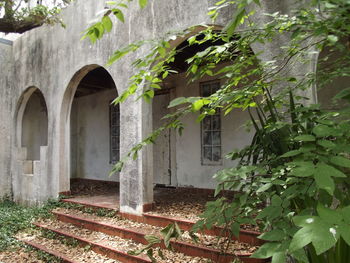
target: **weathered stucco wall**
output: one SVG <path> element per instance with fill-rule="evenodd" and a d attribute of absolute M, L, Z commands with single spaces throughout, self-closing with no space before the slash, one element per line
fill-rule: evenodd
<path fill-rule="evenodd" d="M 117 181 L 117 175 L 109 176 L 109 174 L 113 166 L 110 162 L 110 132 L 109 125 L 110 121 L 109 116 L 109 107 L 110 103 L 117 95 L 115 90 L 107 90 L 105 91 L 81 97 L 75 99 L 72 114 L 74 111 L 74 119 L 72 119 L 72 136 L 75 137 L 71 140 L 72 144 L 72 160 L 76 161 L 71 167 L 71 176 L 74 178 L 79 178 L 100 180 L 109 181 Z"/>
<path fill-rule="evenodd" d="M 87 28 L 88 22 L 95 18 L 95 13 L 103 9 L 106 2 L 93 0 L 76 0 L 61 13 L 66 26 L 66 30 L 58 25 L 41 27 L 26 33 L 14 42 L 11 56 L 11 46 L 0 47 L 0 68 L 6 75 L 0 75 L 1 94 L 0 101 L 1 138 L 0 142 L 4 150 L 0 152 L 1 193 L 9 192 L 10 179 L 9 164 L 9 154 L 10 136 L 16 128 L 17 111 L 21 103 L 20 99 L 27 87 L 37 87 L 42 91 L 48 109 L 48 130 L 47 147 L 42 149 L 41 171 L 25 179 L 21 175 L 18 163 L 24 153 L 16 147 L 15 139 L 11 143 L 11 173 L 16 178 L 13 182 L 17 200 L 32 200 L 36 198 L 42 200 L 49 197 L 57 197 L 58 193 L 70 190 L 70 173 L 78 170 L 74 164 L 79 160 L 73 157 L 81 148 L 72 151 L 71 114 L 72 104 L 75 92 L 80 81 L 88 72 L 99 66 L 103 66 L 114 51 L 134 41 L 164 36 L 167 32 L 180 30 L 204 23 L 212 23 L 207 14 L 208 10 L 217 0 L 202 0 L 198 1 L 176 0 L 172 1 L 154 0 L 144 9 L 140 9 L 136 0 L 125 13 L 126 23 L 117 22 L 110 33 L 93 45 L 86 40 L 80 40 L 83 31 Z M 148 146 L 139 155 L 137 160 L 128 160 L 120 176 L 120 202 L 122 212 L 141 213 L 144 205 L 153 202 L 153 175 L 154 167 L 152 146 Z M 201 167 L 198 153 L 200 148 L 199 125 L 193 122 L 194 118 L 190 116 L 183 120 L 188 127 L 180 139 L 173 134 L 169 134 L 176 142 L 176 152 L 172 155 L 176 165 L 171 167 L 177 169 L 177 177 L 173 184 L 182 185 L 191 185 L 199 187 L 213 187 L 210 175 L 220 167 Z M 120 106 L 121 134 L 121 156 L 125 155 L 131 147 L 142 140 L 151 130 L 153 125 L 151 105 L 132 97 Z M 93 126 L 97 133 L 84 135 L 91 145 L 85 145 L 84 168 L 89 178 L 100 178 L 98 174 L 101 168 L 103 175 L 110 167 L 108 163 L 102 171 L 106 156 L 98 156 L 99 164 L 93 164 L 94 145 L 98 144 L 106 150 L 105 143 L 91 138 L 106 135 L 104 130 L 96 129 L 95 115 L 82 114 L 83 126 Z M 223 144 L 223 155 L 233 148 L 242 146 L 249 142 L 250 137 L 239 127 L 248 119 L 246 115 L 237 111 L 224 118 L 222 130 Z M 137 52 L 126 56 L 119 62 L 107 68 L 115 83 L 119 95 L 127 88 L 128 78 L 133 74 L 132 61 L 147 53 L 147 47 L 143 47 Z M 280 48 L 290 41 L 287 34 L 265 46 L 257 45 L 252 47 L 254 52 L 265 51 L 261 58 L 267 62 L 280 53 Z M 257 10 L 254 20 L 259 23 L 265 19 L 265 13 L 278 11 L 287 12 L 291 8 L 289 0 L 281 1 L 264 1 L 261 10 Z M 177 95 L 198 95 L 198 83 L 191 84 L 189 90 L 183 82 L 179 81 Z M 314 64 L 302 65 L 297 63 L 287 69 L 298 75 L 315 69 Z M 222 14 L 215 24 L 222 26 L 231 19 L 233 10 L 223 9 Z M 88 97 L 80 102 L 88 112 L 92 108 L 93 102 Z M 21 193 L 27 179 L 32 181 L 33 190 Z M 72 119 L 78 121 L 80 115 L 73 112 Z M 222 167 L 227 167 L 231 163 L 224 161 Z M 231 140 L 231 132 L 236 135 Z M 39 175 L 45 177 L 38 181 Z M 35 195 L 39 190 L 40 196 Z"/>
<path fill-rule="evenodd" d="M 26 88 L 33 86 L 37 87 L 42 91 L 47 103 L 48 113 L 48 140 L 47 155 L 49 161 L 47 165 L 47 176 L 50 183 L 43 191 L 48 196 L 57 196 L 58 192 L 69 191 L 70 163 L 70 109 L 76 87 L 85 74 L 98 65 L 104 65 L 108 58 L 114 50 L 136 40 L 147 39 L 161 36 L 170 31 L 185 29 L 193 25 L 211 22 L 207 14 L 208 7 L 216 1 L 163 1 L 159 0 L 151 1 L 145 9 L 141 10 L 135 1 L 125 13 L 126 20 L 125 24 L 117 23 L 111 32 L 94 46 L 87 41 L 80 41 L 81 33 L 95 16 L 96 12 L 103 9 L 105 2 L 92 0 L 86 1 L 77 0 L 63 12 L 63 19 L 66 24 L 66 30 L 58 25 L 52 27 L 46 26 L 38 28 L 26 33 L 13 43 L 14 71 L 18 77 L 14 85 L 15 92 L 11 98 L 11 103 L 15 105 Z M 142 211 L 142 204 L 152 202 L 153 196 L 152 160 L 151 147 L 147 148 L 137 160 L 127 163 L 121 177 L 121 201 L 122 209 L 133 211 Z M 140 100 L 136 102 L 133 97 L 121 106 L 121 155 L 123 156 L 134 144 L 138 142 L 151 130 L 152 120 L 149 113 L 151 109 Z M 119 63 L 113 65 L 108 70 L 115 82 L 119 95 L 127 86 L 128 79 L 132 74 L 131 61 L 145 53 L 148 49 L 144 48 L 137 53 L 127 56 Z M 217 24 L 223 24 L 230 17 L 228 12 Z M 16 150 L 12 151 L 12 160 L 16 160 Z M 12 106 L 12 116 L 14 116 L 16 106 Z"/>
<path fill-rule="evenodd" d="M 11 195 L 11 173 L 10 169 L 11 151 L 10 143 L 11 139 L 11 128 L 12 124 L 11 113 L 11 106 L 12 102 L 10 98 L 12 93 L 12 72 L 13 68 L 12 57 L 12 42 L 0 39 L 0 103 L 0 143 L 1 147 L 0 154 L 0 198 Z"/>

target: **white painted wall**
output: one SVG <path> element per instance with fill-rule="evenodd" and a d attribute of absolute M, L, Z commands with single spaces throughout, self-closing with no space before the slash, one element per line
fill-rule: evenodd
<path fill-rule="evenodd" d="M 23 117 L 22 128 L 22 147 L 27 147 L 27 160 L 40 160 L 40 146 L 46 146 L 48 137 L 48 120 L 46 104 L 43 97 L 41 93 L 35 92 L 30 98 L 26 106 Z"/>
<path fill-rule="evenodd" d="M 201 156 L 201 124 L 196 122 L 197 114 L 192 114 L 187 116 L 182 119 L 185 128 L 181 137 L 177 132 L 172 134 L 171 146 L 172 148 L 171 152 L 176 155 L 172 158 L 171 171 L 172 175 L 171 184 L 175 186 L 191 186 L 201 188 L 215 188 L 215 181 L 211 178 L 218 170 L 231 167 L 237 165 L 233 161 L 225 159 L 225 155 L 235 149 L 244 147 L 250 143 L 254 133 L 248 133 L 243 126 L 245 122 L 249 119 L 248 113 L 240 110 L 234 110 L 229 115 L 225 116 L 221 113 L 221 129 L 222 151 L 222 163 L 219 165 L 202 165 Z M 171 97 L 189 97 L 200 96 L 200 82 L 215 80 L 211 78 L 205 78 L 200 81 L 188 84 L 188 80 L 184 73 L 171 77 L 166 80 L 167 87 L 175 87 L 171 92 Z M 160 113 L 153 113 L 153 117 L 158 116 Z"/>
<path fill-rule="evenodd" d="M 118 175 L 115 175 L 110 177 L 109 174 L 113 166 L 109 163 L 110 159 L 110 141 L 109 136 L 110 132 L 109 127 L 109 107 L 110 101 L 114 99 L 117 94 L 115 90 L 107 90 L 101 92 L 81 97 L 75 98 L 73 102 L 71 117 L 71 153 L 72 157 L 71 174 L 72 178 L 80 178 L 100 180 L 111 181 L 119 181 Z"/>

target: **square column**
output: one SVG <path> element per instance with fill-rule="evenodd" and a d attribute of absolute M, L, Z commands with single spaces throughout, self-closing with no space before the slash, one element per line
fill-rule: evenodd
<path fill-rule="evenodd" d="M 153 162 L 152 145 L 148 145 L 143 147 L 141 151 L 139 151 L 136 159 L 129 158 L 125 163 L 123 169 L 120 174 L 120 211 L 126 213 L 137 214 L 141 214 L 149 209 L 153 203 Z M 120 128 L 121 133 L 120 137 L 121 157 L 122 159 L 135 145 L 139 143 L 151 133 L 152 129 L 152 103 L 149 104 L 140 99 L 135 101 L 135 96 L 133 96 L 120 105 Z"/>

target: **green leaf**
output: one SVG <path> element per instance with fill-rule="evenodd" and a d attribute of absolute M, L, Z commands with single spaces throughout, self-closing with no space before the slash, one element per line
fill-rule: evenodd
<path fill-rule="evenodd" d="M 316 140 L 316 139 L 313 135 L 309 135 L 305 134 L 307 135 L 300 135 L 294 138 L 294 140 L 299 141 L 311 142 Z"/>
<path fill-rule="evenodd" d="M 335 43 L 338 41 L 338 37 L 334 35 L 328 35 L 327 38 L 330 42 L 334 44 Z"/>
<path fill-rule="evenodd" d="M 245 15 L 245 9 L 244 7 L 240 7 L 233 16 L 233 18 L 231 21 L 224 29 L 227 33 L 228 37 L 231 37 L 234 33 L 236 29 L 237 26 L 241 23 L 242 23 L 244 15 Z"/>
<path fill-rule="evenodd" d="M 274 185 L 272 183 L 268 183 L 263 185 L 256 191 L 257 193 L 264 192 L 270 188 L 270 187 Z"/>
<path fill-rule="evenodd" d="M 350 168 L 350 160 L 347 158 L 340 156 L 335 156 L 330 158 L 330 162 L 331 162 L 336 165 L 343 167 Z"/>
<path fill-rule="evenodd" d="M 231 231 L 234 236 L 238 238 L 239 237 L 240 229 L 240 224 L 236 222 L 235 221 L 232 225 L 231 223 Z"/>
<path fill-rule="evenodd" d="M 264 243 L 256 252 L 255 251 L 251 257 L 256 258 L 268 258 L 272 257 L 275 252 L 277 251 L 280 246 L 280 244 L 275 242 Z"/>
<path fill-rule="evenodd" d="M 329 208 L 324 207 L 320 202 L 317 207 L 317 211 L 321 219 L 332 224 L 340 224 L 343 218 L 341 214 L 337 211 L 333 210 Z"/>
<path fill-rule="evenodd" d="M 323 189 L 327 191 L 330 195 L 333 195 L 335 189 L 335 185 L 333 180 L 328 173 L 324 173 L 323 171 L 319 170 L 315 172 L 314 177 L 317 185 L 319 189 Z"/>
<path fill-rule="evenodd" d="M 177 106 L 188 102 L 187 98 L 183 97 L 179 97 L 173 100 L 169 103 L 168 108 L 176 107 Z"/>
<path fill-rule="evenodd" d="M 113 13 L 117 19 L 124 23 L 125 21 L 125 19 L 123 13 L 120 9 L 113 9 Z"/>
<path fill-rule="evenodd" d="M 285 263 L 286 261 L 286 253 L 284 252 L 278 252 L 273 254 L 271 263 Z"/>
<path fill-rule="evenodd" d="M 328 140 L 320 140 L 316 142 L 318 143 L 317 144 L 327 149 L 332 149 L 336 148 L 336 144 L 335 144 L 332 142 Z"/>
<path fill-rule="evenodd" d="M 299 164 L 298 162 L 298 167 L 292 168 L 291 172 L 291 176 L 292 175 L 299 177 L 308 177 L 313 175 L 315 171 L 315 167 L 313 163 L 311 162 L 300 162 Z"/>
<path fill-rule="evenodd" d="M 282 212 L 282 207 L 278 206 L 268 206 L 261 211 L 256 218 L 258 219 L 267 218 L 271 221 L 276 218 L 280 216 L 281 216 Z"/>
<path fill-rule="evenodd" d="M 263 240 L 270 241 L 282 241 L 286 236 L 286 235 L 282 230 L 278 229 L 274 229 L 272 230 L 264 233 L 259 236 L 258 238 Z"/>
<path fill-rule="evenodd" d="M 282 157 L 286 157 L 284 158 L 288 157 L 292 157 L 297 155 L 303 152 L 300 150 L 293 150 L 288 152 L 287 152 L 282 155 L 280 156 Z"/>
<path fill-rule="evenodd" d="M 316 251 L 316 254 L 319 255 L 323 253 L 334 246 L 337 241 L 339 237 L 339 233 L 333 225 L 328 223 L 324 221 L 319 217 L 312 216 L 294 217 L 293 220 L 295 224 L 303 227 L 294 235 L 291 243 L 289 248 L 290 252 L 297 251 L 295 250 L 301 249 L 307 245 L 308 245 L 311 241 Z"/>
<path fill-rule="evenodd" d="M 197 72 L 198 66 L 195 64 L 193 64 L 191 68 L 191 72 L 194 74 Z"/>
<path fill-rule="evenodd" d="M 298 250 L 297 250 L 290 254 L 293 256 L 293 257 L 301 262 L 305 263 L 309 263 L 309 262 L 308 258 L 304 249 L 300 249 Z"/>
<path fill-rule="evenodd" d="M 349 224 L 350 224 L 350 206 L 346 206 L 348 207 L 345 207 L 341 209 L 341 213 L 345 222 Z"/>
<path fill-rule="evenodd" d="M 315 174 L 316 173 L 318 173 L 324 176 L 329 176 L 334 177 L 345 178 L 346 176 L 343 172 L 337 169 L 332 166 L 326 164 L 322 162 L 319 162 L 316 166 Z"/>
<path fill-rule="evenodd" d="M 161 241 L 157 236 L 149 235 L 145 235 L 144 237 L 147 241 L 148 243 L 152 244 L 156 244 L 161 242 Z"/>
<path fill-rule="evenodd" d="M 311 243 L 312 239 L 312 229 L 308 228 L 302 228 L 294 235 L 289 248 L 289 251 L 292 252 L 299 250 L 303 248 L 310 243 Z"/>
<path fill-rule="evenodd" d="M 139 4 L 141 8 L 144 8 L 147 4 L 148 0 L 139 0 Z"/>
<path fill-rule="evenodd" d="M 350 88 L 347 88 L 342 90 L 333 98 L 336 99 L 340 99 L 349 100 L 350 98 Z"/>
<path fill-rule="evenodd" d="M 274 206 L 281 206 L 283 201 L 282 200 L 278 195 L 273 195 L 271 199 L 271 204 Z"/>
<path fill-rule="evenodd" d="M 348 245 L 350 246 L 350 225 L 348 224 L 341 224 L 339 225 L 337 230 L 338 230 L 341 236 Z"/>
<path fill-rule="evenodd" d="M 110 32 L 112 28 L 113 25 L 111 20 L 109 16 L 103 16 L 102 21 L 104 27 L 107 32 Z"/>
<path fill-rule="evenodd" d="M 207 99 L 200 99 L 196 101 L 192 104 L 192 110 L 194 111 L 198 111 L 204 106 L 210 103 L 211 101 Z"/>
<path fill-rule="evenodd" d="M 321 124 L 320 124 L 316 126 L 312 130 L 314 134 L 318 137 L 325 137 L 333 135 L 334 131 L 333 129 L 325 125 Z"/>

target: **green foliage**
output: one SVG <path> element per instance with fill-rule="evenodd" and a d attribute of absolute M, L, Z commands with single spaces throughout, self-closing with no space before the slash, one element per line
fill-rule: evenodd
<path fill-rule="evenodd" d="M 155 250 L 157 251 L 158 255 L 161 259 L 165 259 L 164 258 L 162 251 L 159 246 L 163 241 L 165 248 L 170 249 L 172 249 L 171 242 L 170 244 L 171 240 L 175 240 L 182 236 L 182 232 L 176 222 L 174 223 L 169 225 L 160 231 L 161 237 L 161 238 L 157 236 L 151 235 L 146 235 L 143 237 L 147 240 L 148 244 L 144 247 L 141 249 L 128 251 L 129 254 L 134 255 L 140 255 L 140 254 L 145 252 L 152 262 L 156 262 L 156 258 L 154 256 Z"/>
<path fill-rule="evenodd" d="M 56 257 L 41 250 L 36 249 L 28 246 L 27 249 L 29 251 L 35 251 L 38 259 L 44 261 L 42 262 L 59 263 L 63 261 L 61 259 Z"/>
<path fill-rule="evenodd" d="M 59 16 L 61 9 L 67 6 L 72 0 L 53 1 L 53 3 L 46 5 L 41 4 L 41 1 L 34 5 L 35 6 L 28 5 L 28 1 L 20 1 L 4 0 L 0 2 L 0 32 L 9 33 L 22 33 L 45 24 L 54 24 L 58 23 L 65 27 L 64 23 Z"/>
<path fill-rule="evenodd" d="M 13 237 L 17 232 L 32 227 L 32 222 L 37 218 L 42 217 L 47 218 L 53 215 L 49 212 L 53 209 L 63 205 L 57 200 L 50 200 L 42 206 L 38 207 L 27 207 L 18 205 L 11 201 L 5 199 L 0 202 L 0 251 L 4 251 L 10 246 L 18 244 L 18 241 Z"/>

